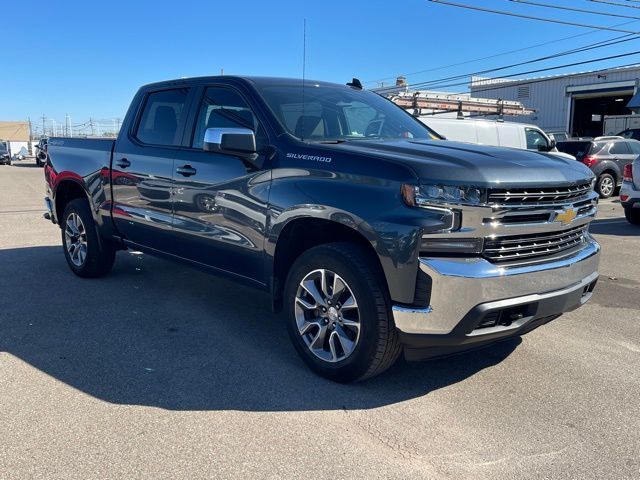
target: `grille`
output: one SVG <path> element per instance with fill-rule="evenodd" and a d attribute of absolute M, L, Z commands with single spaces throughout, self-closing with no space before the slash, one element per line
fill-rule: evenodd
<path fill-rule="evenodd" d="M 539 234 L 530 234 L 526 235 L 501 237 L 497 239 L 486 239 L 483 253 L 486 258 L 494 262 L 504 262 L 518 260 L 528 260 L 555 254 L 568 250 L 578 246 L 583 243 L 585 239 L 586 227 L 580 227 L 558 232 Z"/>
<path fill-rule="evenodd" d="M 506 189 L 490 190 L 488 198 L 490 204 L 502 204 L 507 205 L 526 204 L 555 203 L 559 201 L 565 202 L 581 198 L 589 193 L 591 189 L 591 185 L 587 183 L 575 186 L 566 187 L 538 188 L 528 188 Z"/>

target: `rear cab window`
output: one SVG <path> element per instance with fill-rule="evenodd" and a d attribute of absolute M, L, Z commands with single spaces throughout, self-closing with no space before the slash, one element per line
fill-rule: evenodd
<path fill-rule="evenodd" d="M 141 116 L 135 132 L 135 137 L 144 144 L 166 146 L 178 146 L 181 142 L 179 127 L 187 111 L 185 107 L 189 91 L 187 88 L 182 88 L 153 92 L 147 95 Z"/>

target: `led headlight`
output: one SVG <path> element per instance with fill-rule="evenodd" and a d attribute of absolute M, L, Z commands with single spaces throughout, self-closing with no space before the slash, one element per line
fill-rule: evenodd
<path fill-rule="evenodd" d="M 423 207 L 441 204 L 466 205 L 480 205 L 484 200 L 484 191 L 475 187 L 442 185 L 432 184 L 416 186 L 406 184 L 402 186 L 402 193 L 405 203 L 410 206 L 414 206 Z"/>

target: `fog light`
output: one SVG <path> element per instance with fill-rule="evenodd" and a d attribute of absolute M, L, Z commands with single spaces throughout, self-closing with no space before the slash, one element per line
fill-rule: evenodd
<path fill-rule="evenodd" d="M 421 244 L 421 250 L 428 252 L 441 253 L 478 253 L 482 252 L 483 246 L 483 239 L 479 238 L 467 239 L 441 239 L 423 238 Z"/>

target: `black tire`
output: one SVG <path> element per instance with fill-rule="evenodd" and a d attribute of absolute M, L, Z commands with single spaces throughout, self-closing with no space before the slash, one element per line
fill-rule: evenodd
<path fill-rule="evenodd" d="M 112 269 L 115 259 L 115 248 L 105 240 L 98 237 L 98 234 L 88 202 L 84 199 L 75 199 L 68 203 L 65 209 L 61 220 L 62 244 L 66 260 L 72 272 L 81 277 L 86 278 L 93 278 L 102 276 L 106 274 Z M 67 245 L 67 239 L 65 231 L 69 228 L 69 221 L 72 215 L 77 215 L 80 219 L 83 225 L 82 231 L 84 231 L 82 237 L 86 245 L 85 254 L 83 259 L 79 265 L 75 263 Z"/>
<path fill-rule="evenodd" d="M 356 244 L 344 243 L 331 243 L 312 248 L 297 258 L 291 268 L 285 284 L 284 301 L 288 332 L 297 351 L 304 361 L 314 372 L 333 381 L 342 382 L 360 381 L 382 373 L 394 364 L 400 354 L 402 349 L 392 316 L 391 303 L 383 274 L 376 266 L 377 259 Z M 299 332 L 296 317 L 296 298 L 301 281 L 309 274 L 318 269 L 326 269 L 339 275 L 347 284 L 357 302 L 360 326 L 358 339 L 350 355 L 343 359 L 334 363 L 321 359 L 312 352 Z"/>
<path fill-rule="evenodd" d="M 640 225 L 640 209 L 636 209 L 629 207 L 625 208 L 624 207 L 625 216 L 628 222 L 634 225 Z"/>
<path fill-rule="evenodd" d="M 596 186 L 596 190 L 600 197 L 604 199 L 609 198 L 615 193 L 616 187 L 616 180 L 611 174 L 607 173 L 602 173 L 598 178 Z"/>

